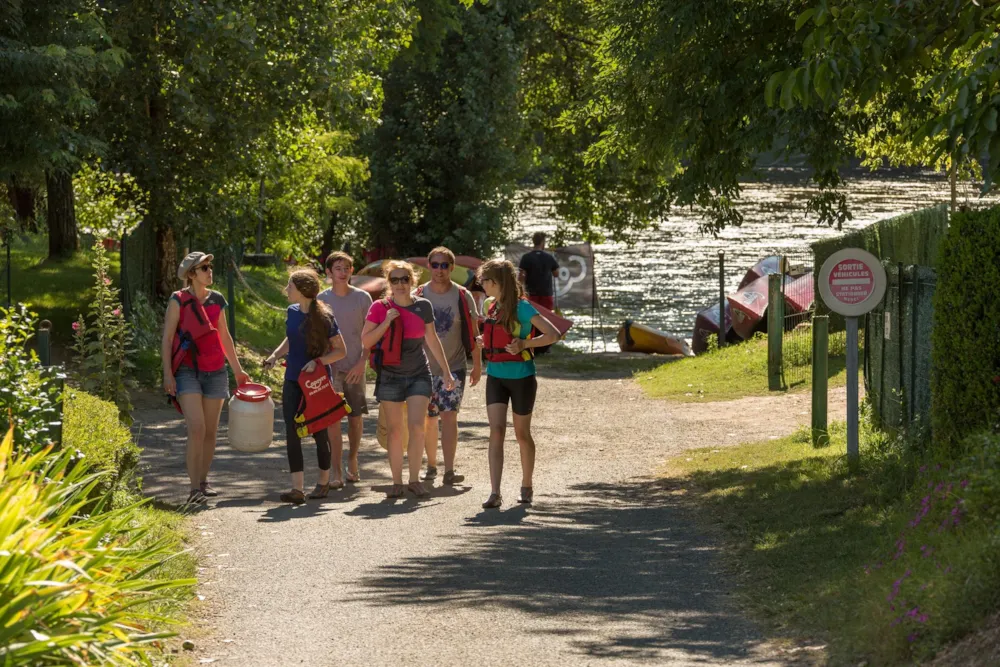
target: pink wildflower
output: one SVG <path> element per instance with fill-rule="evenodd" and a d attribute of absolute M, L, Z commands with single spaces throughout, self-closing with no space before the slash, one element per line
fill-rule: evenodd
<path fill-rule="evenodd" d="M 72 323 L 72 329 L 75 331 L 79 331 L 80 327 L 80 323 L 75 321 L 75 322 Z"/>
<path fill-rule="evenodd" d="M 115 316 L 120 316 L 121 314 L 121 308 L 117 308 L 113 310 L 112 313 Z"/>

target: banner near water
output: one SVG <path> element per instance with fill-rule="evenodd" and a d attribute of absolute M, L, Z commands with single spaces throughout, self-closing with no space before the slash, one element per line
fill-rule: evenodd
<path fill-rule="evenodd" d="M 858 430 L 858 317 L 869 312 L 882 301 L 886 288 L 886 274 L 879 259 L 867 251 L 857 248 L 847 248 L 834 253 L 823 263 L 818 280 L 820 293 L 824 302 L 832 311 L 845 316 L 847 329 L 847 453 L 850 461 L 856 461 L 859 455 Z"/>
<path fill-rule="evenodd" d="M 555 257 L 559 265 L 559 273 L 555 281 L 556 304 L 559 309 L 591 309 L 594 304 L 594 258 L 591 243 L 586 243 L 554 248 L 544 249 Z M 519 244 L 509 244 L 505 250 L 505 257 L 517 267 L 522 256 L 533 249 Z"/>

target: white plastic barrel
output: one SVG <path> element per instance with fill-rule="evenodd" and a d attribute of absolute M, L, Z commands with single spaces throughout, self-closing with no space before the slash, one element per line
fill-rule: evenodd
<path fill-rule="evenodd" d="M 254 383 L 247 383 L 236 389 L 229 403 L 228 436 L 230 445 L 237 450 L 250 453 L 264 451 L 271 445 L 273 432 L 274 410 L 275 406 L 271 396 L 271 390 L 265 385 Z"/>

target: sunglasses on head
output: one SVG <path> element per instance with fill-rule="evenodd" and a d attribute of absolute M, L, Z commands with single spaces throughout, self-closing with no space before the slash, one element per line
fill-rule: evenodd
<path fill-rule="evenodd" d="M 203 272 L 208 272 L 213 270 L 213 265 L 211 264 L 204 264 L 197 267 L 197 270 L 199 270 Z"/>
<path fill-rule="evenodd" d="M 433 269 L 449 269 L 451 263 L 447 261 L 443 262 L 436 262 L 432 261 L 429 266 Z"/>
<path fill-rule="evenodd" d="M 410 284 L 410 276 L 398 276 L 396 277 L 390 277 L 389 279 L 390 283 L 394 285 L 401 284 Z"/>

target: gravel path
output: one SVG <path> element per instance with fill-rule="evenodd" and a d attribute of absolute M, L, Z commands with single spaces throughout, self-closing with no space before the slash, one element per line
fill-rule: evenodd
<path fill-rule="evenodd" d="M 469 390 L 460 420 L 459 469 L 467 478 L 459 488 L 436 487 L 429 500 L 387 501 L 383 494 L 390 480 L 385 456 L 373 439 L 374 415 L 368 417 L 361 457 L 363 483 L 298 508 L 278 504 L 277 493 L 288 487 L 282 425 L 276 419 L 276 446 L 262 454 L 246 455 L 227 448 L 224 424 L 212 480 L 223 495 L 192 517 L 201 564 L 199 593 L 206 601 L 195 609 L 194 625 L 209 628 L 196 636 L 195 663 L 245 666 L 362 664 L 393 665 L 428 660 L 435 664 L 559 665 L 604 662 L 626 664 L 654 661 L 677 665 L 786 665 L 736 609 L 712 539 L 695 524 L 679 500 L 655 480 L 655 469 L 665 458 L 691 447 L 727 445 L 785 435 L 808 420 L 808 395 L 755 398 L 716 404 L 675 404 L 644 399 L 638 386 L 626 379 L 581 379 L 551 374 L 541 379 L 533 428 L 538 446 L 533 507 L 514 505 L 521 476 L 516 443 L 509 428 L 503 511 L 480 509 L 489 492 L 484 384 Z M 145 463 L 144 490 L 164 502 L 181 502 L 187 493 L 183 464 L 183 425 L 174 411 L 147 408 L 136 414 Z M 315 482 L 314 452 L 306 451 L 307 489 Z M 833 394 L 830 417 L 843 413 L 843 392 Z"/>

